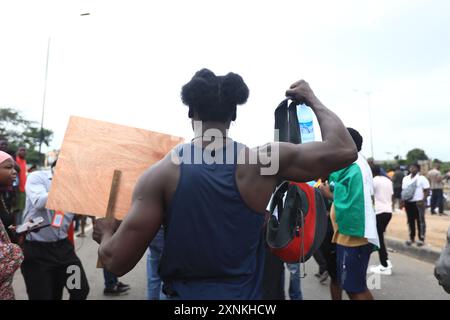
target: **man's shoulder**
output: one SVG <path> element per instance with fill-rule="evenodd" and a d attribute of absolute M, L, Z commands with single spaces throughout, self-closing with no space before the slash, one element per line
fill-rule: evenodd
<path fill-rule="evenodd" d="M 181 160 L 177 157 L 176 150 L 172 150 L 172 152 L 170 152 L 162 159 L 148 167 L 139 177 L 138 181 L 138 185 L 142 188 L 146 189 L 147 191 L 160 189 L 164 188 L 165 184 L 170 181 L 173 176 L 178 174 Z"/>

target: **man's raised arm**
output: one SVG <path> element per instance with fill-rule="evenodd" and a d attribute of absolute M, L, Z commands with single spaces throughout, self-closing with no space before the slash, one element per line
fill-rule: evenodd
<path fill-rule="evenodd" d="M 293 84 L 286 92 L 286 96 L 290 97 L 295 101 L 299 103 L 304 103 L 312 109 L 316 115 L 321 129 L 322 138 L 323 142 L 314 142 L 296 145 L 288 143 L 279 143 L 279 153 L 280 169 L 276 177 L 281 180 L 304 181 L 313 180 L 349 165 L 357 159 L 357 150 L 354 142 L 340 118 L 322 104 L 311 89 L 308 83 L 303 80 L 300 80 Z"/>

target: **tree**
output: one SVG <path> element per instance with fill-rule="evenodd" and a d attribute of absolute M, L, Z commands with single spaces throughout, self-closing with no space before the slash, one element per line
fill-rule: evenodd
<path fill-rule="evenodd" d="M 417 162 L 421 160 L 427 160 L 429 159 L 427 155 L 425 154 L 424 150 L 417 148 L 416 148 L 409 151 L 406 156 L 407 160 L 406 158 L 408 164 L 412 164 Z"/>
<path fill-rule="evenodd" d="M 441 168 L 440 168 L 442 173 L 446 173 L 450 171 L 450 162 L 442 162 L 441 164 Z"/>
<path fill-rule="evenodd" d="M 0 138 L 8 141 L 9 146 L 9 150 L 12 154 L 16 152 L 19 146 L 25 146 L 27 150 L 27 162 L 34 164 L 42 164 L 45 157 L 43 153 L 39 154 L 37 150 L 41 137 L 41 130 L 37 123 L 33 121 L 30 121 L 24 118 L 20 111 L 15 110 L 11 108 L 0 108 Z M 47 146 L 50 144 L 53 134 L 51 130 L 43 128 L 42 133 L 42 143 Z"/>
<path fill-rule="evenodd" d="M 20 138 L 21 134 L 26 127 L 30 125 L 30 121 L 24 119 L 20 113 L 20 112 L 10 108 L 0 108 L 0 137 L 8 140 L 10 143 Z"/>

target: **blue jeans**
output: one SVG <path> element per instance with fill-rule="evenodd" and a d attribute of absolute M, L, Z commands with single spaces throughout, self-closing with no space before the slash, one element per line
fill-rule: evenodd
<path fill-rule="evenodd" d="M 302 291 L 301 293 L 300 272 L 300 263 L 295 263 L 293 264 L 287 264 L 288 269 L 290 273 L 289 294 L 291 300 L 303 300 Z"/>
<path fill-rule="evenodd" d="M 104 279 L 105 283 L 105 288 L 108 289 L 114 289 L 118 282 L 118 278 L 116 276 L 105 269 L 103 268 Z"/>
<path fill-rule="evenodd" d="M 158 232 L 155 237 L 152 241 L 149 246 L 149 251 L 147 257 L 147 294 L 148 300 L 165 300 L 166 296 L 162 292 L 162 281 L 159 275 L 158 269 L 162 252 L 164 245 L 164 235 L 162 227 Z"/>

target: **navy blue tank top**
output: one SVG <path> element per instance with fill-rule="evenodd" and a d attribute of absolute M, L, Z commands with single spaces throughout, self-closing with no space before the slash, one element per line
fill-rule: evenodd
<path fill-rule="evenodd" d="M 160 265 L 160 274 L 166 286 L 175 292 L 182 299 L 193 299 L 197 300 L 212 299 L 262 299 L 262 279 L 264 267 L 264 242 L 263 236 L 264 214 L 256 212 L 245 204 L 238 190 L 235 178 L 237 154 L 245 146 L 234 142 L 228 144 L 224 149 L 216 150 L 214 163 L 211 153 L 193 144 L 182 144 L 177 150 L 181 160 L 179 182 L 170 204 L 165 221 L 165 244 Z"/>

